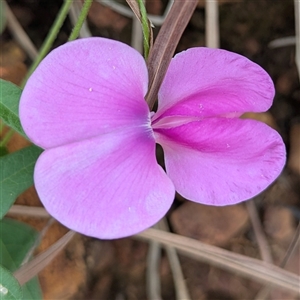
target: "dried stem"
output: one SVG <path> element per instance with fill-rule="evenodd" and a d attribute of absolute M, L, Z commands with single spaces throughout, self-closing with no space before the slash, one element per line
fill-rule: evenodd
<path fill-rule="evenodd" d="M 255 204 L 253 200 L 251 200 L 246 202 L 246 206 L 249 214 L 252 225 L 256 238 L 259 248 L 261 256 L 263 261 L 270 263 L 273 263 L 273 259 L 271 255 L 271 253 L 267 240 L 266 236 L 263 230 L 262 224 L 261 224 Z"/>
<path fill-rule="evenodd" d="M 279 266 L 282 268 L 284 268 L 287 263 L 292 256 L 297 247 L 298 244 L 300 240 L 300 223 L 299 223 L 293 238 L 286 252 L 285 256 Z M 267 299 L 268 296 L 272 290 L 272 285 L 267 285 L 258 292 L 255 298 L 255 300 L 263 300 Z"/>
<path fill-rule="evenodd" d="M 206 0 L 205 12 L 206 28 L 206 46 L 209 47 L 214 48 L 218 48 L 220 47 L 219 42 L 220 38 L 219 37 L 219 5 L 218 0 Z"/>
<path fill-rule="evenodd" d="M 50 218 L 47 222 L 43 229 L 39 232 L 38 236 L 35 241 L 33 245 L 26 255 L 22 263 L 22 265 L 23 265 L 29 261 L 33 254 L 35 250 L 38 246 L 48 230 L 54 222 L 55 220 L 54 218 Z"/>
<path fill-rule="evenodd" d="M 36 48 L 16 18 L 7 4 L 5 0 L 3 0 L 3 2 L 7 19 L 7 25 L 11 33 L 14 37 L 15 39 L 20 45 L 32 60 L 35 60 L 38 54 L 38 52 Z"/>
<path fill-rule="evenodd" d="M 153 300 L 158 300 L 162 299 L 161 295 L 160 278 L 159 270 L 161 254 L 161 248 L 159 243 L 155 241 L 150 241 L 149 246 L 147 258 L 147 274 L 146 272 L 147 291 L 148 299 Z"/>
<path fill-rule="evenodd" d="M 197 0 L 182 1 L 176 0 L 173 5 L 164 23 L 161 28 L 153 46 L 149 54 L 148 61 L 149 83 L 149 89 L 146 98 L 148 104 L 151 110 L 156 102 L 158 91 L 166 73 L 168 67 L 182 34 L 188 23 L 198 3 Z"/>
<path fill-rule="evenodd" d="M 136 238 L 144 240 L 153 240 L 175 248 L 182 253 L 190 257 L 213 265 L 227 270 L 236 272 L 245 277 L 250 278 L 261 283 L 273 284 L 280 288 L 286 289 L 292 292 L 299 293 L 299 278 L 297 275 L 293 274 L 271 264 L 222 249 L 214 246 L 208 245 L 192 239 L 174 234 L 165 232 L 164 232 L 151 228 L 135 236 Z"/>
<path fill-rule="evenodd" d="M 50 263 L 68 243 L 72 239 L 75 234 L 75 231 L 70 231 L 61 238 L 46 250 L 34 258 L 30 261 L 23 265 L 17 270 L 14 273 L 15 278 L 17 279 L 21 286 L 34 277 Z"/>
<path fill-rule="evenodd" d="M 166 251 L 169 261 L 172 272 L 176 294 L 176 296 L 177 300 L 183 300 L 181 299 L 189 300 L 190 298 L 189 292 L 185 282 L 179 259 L 176 251 L 173 247 L 167 246 L 165 246 Z M 167 222 L 165 218 L 163 218 L 158 224 L 159 229 L 165 231 L 169 232 L 169 228 Z"/>

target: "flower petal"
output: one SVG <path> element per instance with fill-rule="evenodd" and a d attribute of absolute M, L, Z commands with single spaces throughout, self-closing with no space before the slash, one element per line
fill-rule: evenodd
<path fill-rule="evenodd" d="M 57 48 L 44 59 L 29 79 L 22 94 L 20 102 L 20 119 L 26 133 L 34 143 L 44 148 L 49 148 L 92 137 L 116 130 L 125 126 L 134 126 L 147 122 L 149 111 L 144 96 L 147 90 L 148 79 L 147 70 L 143 57 L 131 47 L 119 42 L 103 38 L 88 38 L 74 41 Z"/>
<path fill-rule="evenodd" d="M 47 211 L 64 225 L 83 234 L 94 237 L 106 239 L 125 237 L 141 231 L 151 226 L 163 217 L 173 202 L 175 192 L 173 184 L 161 167 L 157 164 L 155 156 L 155 144 L 151 130 L 136 132 L 132 130 L 125 130 L 112 134 L 108 134 L 103 137 L 97 137 L 47 150 L 39 157 L 35 170 L 34 178 L 37 191 Z"/>
<path fill-rule="evenodd" d="M 219 49 L 201 48 L 192 48 L 176 55 L 172 60 L 165 78 L 160 89 L 158 97 L 159 99 L 158 110 L 153 120 L 166 116 L 181 116 L 196 117 L 200 118 L 225 115 L 230 116 L 239 116 L 245 112 L 258 112 L 265 111 L 271 106 L 274 95 L 274 88 L 272 80 L 269 76 L 261 67 L 242 56 L 231 52 Z"/>
<path fill-rule="evenodd" d="M 165 155 L 166 172 L 173 182 L 177 191 L 184 197 L 193 201 L 211 205 L 216 205 L 220 206 L 237 203 L 250 198 L 261 192 L 276 179 L 282 170 L 285 162 L 285 148 L 281 138 L 277 132 L 266 125 L 257 121 L 225 118 L 210 118 L 173 128 L 155 129 L 156 141 L 162 145 Z"/>

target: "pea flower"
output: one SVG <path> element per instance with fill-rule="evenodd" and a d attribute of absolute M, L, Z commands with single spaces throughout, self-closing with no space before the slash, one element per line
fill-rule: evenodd
<path fill-rule="evenodd" d="M 34 181 L 39 197 L 49 213 L 67 227 L 89 236 L 109 239 L 129 236 L 150 227 L 166 214 L 174 199 L 175 190 L 184 197 L 195 202 L 220 206 L 238 203 L 257 195 L 275 180 L 282 170 L 285 160 L 285 147 L 278 133 L 263 123 L 238 118 L 245 112 L 264 112 L 271 106 L 274 93 L 273 83 L 267 73 L 260 67 L 244 57 L 224 50 L 204 48 L 193 48 L 176 55 L 172 60 L 158 94 L 158 112 L 150 112 L 145 100 L 148 84 L 148 74 L 144 58 L 131 47 L 119 42 L 102 38 L 87 38 L 68 43 L 52 51 L 41 63 L 26 84 L 20 102 L 20 119 L 26 133 L 33 142 L 44 149 L 35 166 Z M 164 153 L 166 173 L 156 160 L 156 142 L 162 146 Z"/>

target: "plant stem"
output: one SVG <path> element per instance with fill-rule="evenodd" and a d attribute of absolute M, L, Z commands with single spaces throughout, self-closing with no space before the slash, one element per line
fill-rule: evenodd
<path fill-rule="evenodd" d="M 76 23 L 68 40 L 69 41 L 75 40 L 79 35 L 81 28 L 86 18 L 90 8 L 93 2 L 93 0 L 85 0 L 80 14 Z"/>
<path fill-rule="evenodd" d="M 73 0 L 65 0 L 47 36 L 41 48 L 37 57 L 31 66 L 25 79 L 22 84 L 23 88 L 27 80 L 42 60 L 47 54 L 49 51 L 58 34 L 58 33 L 64 22 L 66 18 Z"/>
<path fill-rule="evenodd" d="M 151 29 L 150 27 L 150 23 L 148 19 L 146 9 L 143 0 L 137 0 L 139 7 L 139 8 L 141 15 L 141 23 L 143 34 L 144 53 L 145 60 L 146 59 L 147 59 L 149 54 L 150 46 L 150 33 Z"/>

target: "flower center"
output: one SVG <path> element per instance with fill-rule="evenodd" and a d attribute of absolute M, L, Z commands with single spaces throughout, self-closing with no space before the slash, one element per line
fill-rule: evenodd
<path fill-rule="evenodd" d="M 201 121 L 203 118 L 192 116 L 183 116 L 177 115 L 173 116 L 159 117 L 156 119 L 155 118 L 155 112 L 153 115 L 151 111 L 151 125 L 153 129 L 152 130 L 166 128 L 164 129 L 176 127 L 192 122 L 197 121 Z"/>

